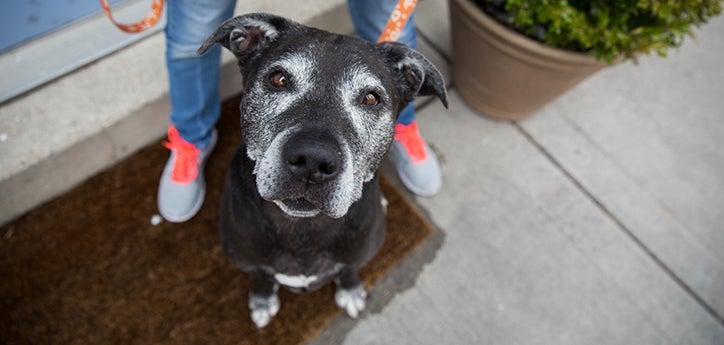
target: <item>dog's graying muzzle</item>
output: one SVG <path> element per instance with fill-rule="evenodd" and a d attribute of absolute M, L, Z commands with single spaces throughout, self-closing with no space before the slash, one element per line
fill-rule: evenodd
<path fill-rule="evenodd" d="M 282 153 L 282 157 L 285 166 L 288 170 L 299 182 L 311 184 L 318 184 L 335 178 L 343 168 L 344 160 L 338 141 L 331 136 L 322 134 L 318 131 L 303 131 L 292 136 L 287 142 Z"/>

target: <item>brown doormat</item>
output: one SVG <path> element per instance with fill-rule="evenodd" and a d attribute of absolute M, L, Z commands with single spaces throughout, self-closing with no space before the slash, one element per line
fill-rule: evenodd
<path fill-rule="evenodd" d="M 207 165 L 207 201 L 199 214 L 188 223 L 151 225 L 150 219 L 156 212 L 157 182 L 169 153 L 158 144 L 151 145 L 64 195 L 0 229 L 0 316 L 0 338 L 3 343 L 65 344 L 190 343 L 217 344 L 297 344 L 313 338 L 341 313 L 333 302 L 333 285 L 309 294 L 297 295 L 281 289 L 281 311 L 265 329 L 257 330 L 250 319 L 247 304 L 249 284 L 245 275 L 232 266 L 220 249 L 217 223 L 220 195 L 227 166 L 239 141 L 238 98 L 225 102 L 218 127 L 220 136 L 217 148 Z M 383 180 L 383 190 L 390 203 L 386 241 L 381 251 L 361 273 L 369 289 L 431 234 L 432 229 L 417 210 L 393 187 Z"/>

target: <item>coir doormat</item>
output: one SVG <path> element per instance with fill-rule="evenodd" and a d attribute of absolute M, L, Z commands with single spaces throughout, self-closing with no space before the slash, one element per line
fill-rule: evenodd
<path fill-rule="evenodd" d="M 149 220 L 156 212 L 157 182 L 169 153 L 159 144 L 151 145 L 64 195 L 34 210 L 0 229 L 0 335 L 3 343 L 63 344 L 126 344 L 130 343 L 159 344 L 297 344 L 313 338 L 341 313 L 333 302 L 333 285 L 312 293 L 299 295 L 280 289 L 281 311 L 265 329 L 257 330 L 250 319 L 247 304 L 249 285 L 246 275 L 234 268 L 220 249 L 217 224 L 219 199 L 228 163 L 239 141 L 238 98 L 226 101 L 218 128 L 220 136 L 217 148 L 207 165 L 207 200 L 201 212 L 189 222 L 181 224 L 162 223 L 154 226 Z M 382 250 L 361 273 L 369 289 L 429 236 L 433 230 L 416 209 L 393 187 L 383 180 L 383 189 L 389 201 L 387 236 Z"/>

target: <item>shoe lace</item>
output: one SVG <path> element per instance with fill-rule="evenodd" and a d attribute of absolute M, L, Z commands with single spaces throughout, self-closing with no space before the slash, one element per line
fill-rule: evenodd
<path fill-rule="evenodd" d="M 201 151 L 196 146 L 183 139 L 180 134 L 174 126 L 170 126 L 168 130 L 168 140 L 163 142 L 163 146 L 176 153 L 174 164 L 172 171 L 171 177 L 174 182 L 185 184 L 189 183 L 195 180 L 198 175 L 198 157 Z"/>
<path fill-rule="evenodd" d="M 400 124 L 396 124 L 394 138 L 405 148 L 415 164 L 420 163 L 426 159 L 425 142 L 420 133 L 416 121 L 408 125 Z"/>

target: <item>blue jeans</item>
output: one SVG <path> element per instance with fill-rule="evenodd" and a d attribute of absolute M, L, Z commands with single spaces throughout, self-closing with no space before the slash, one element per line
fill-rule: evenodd
<path fill-rule="evenodd" d="M 167 0 L 166 53 L 166 63 L 169 79 L 169 94 L 171 106 L 171 121 L 184 139 L 202 149 L 210 142 L 212 130 L 220 115 L 219 80 L 220 76 L 220 59 L 221 49 L 218 45 L 212 48 L 204 56 L 199 56 L 195 53 L 202 43 L 215 31 L 218 26 L 233 15 L 236 0 Z"/>
<path fill-rule="evenodd" d="M 220 116 L 219 82 L 220 74 L 220 46 L 215 46 L 202 56 L 197 56 L 196 51 L 206 38 L 210 36 L 222 22 L 232 17 L 236 0 L 167 0 L 166 53 L 166 63 L 169 79 L 169 94 L 171 106 L 171 121 L 184 139 L 202 149 L 210 142 L 212 130 Z M 351 16 L 359 37 L 375 42 L 386 24 L 392 10 L 397 2 L 396 0 L 348 0 Z M 414 18 L 411 18 L 400 37 L 400 41 L 414 48 L 416 44 L 416 35 L 414 29 Z M 414 119 L 414 107 L 410 105 L 400 113 L 398 122 L 409 125 Z"/>

